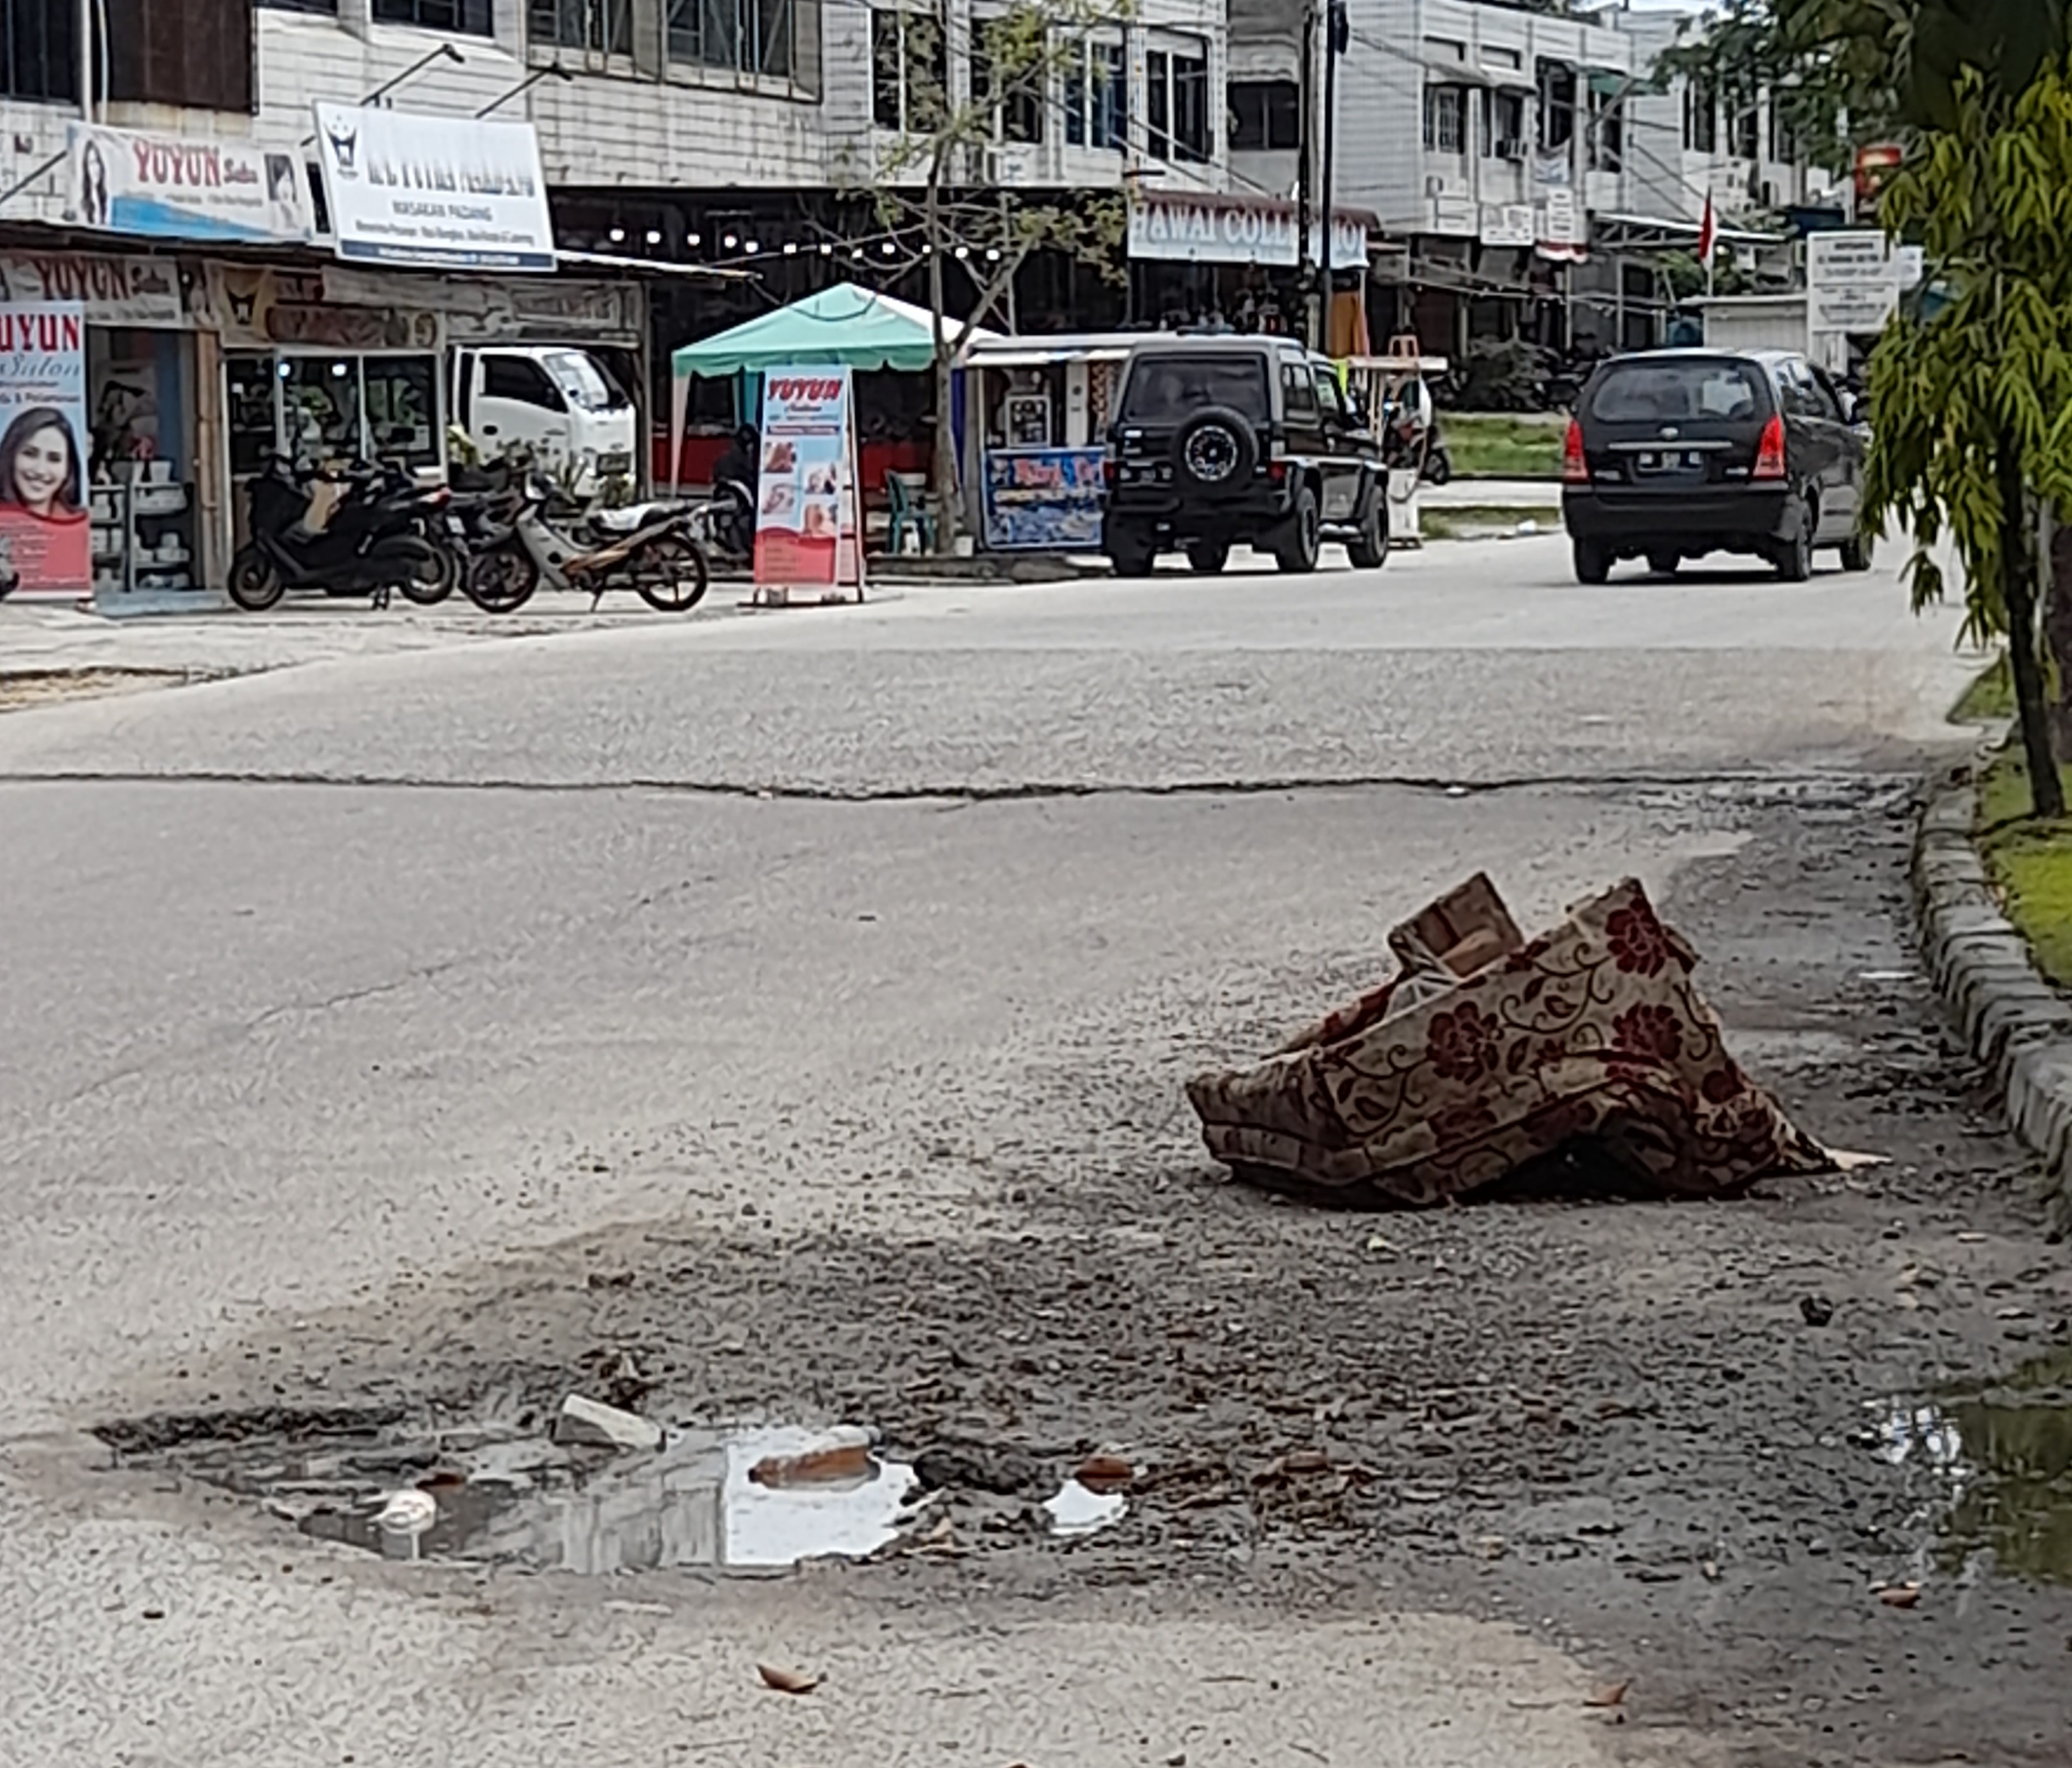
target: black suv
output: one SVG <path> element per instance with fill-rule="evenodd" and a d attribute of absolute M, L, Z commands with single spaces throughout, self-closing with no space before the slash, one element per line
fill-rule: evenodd
<path fill-rule="evenodd" d="M 1220 571 L 1235 541 L 1265 547 L 1285 572 L 1313 571 L 1322 539 L 1342 541 L 1356 568 L 1382 565 L 1388 552 L 1387 482 L 1378 444 L 1362 411 L 1342 393 L 1333 364 L 1290 340 L 1264 336 L 1179 336 L 1151 338 L 1134 347 L 1124 368 L 1114 419 L 1108 429 L 1104 547 L 1118 576 L 1145 576 L 1161 549 L 1183 549 L 1195 571 Z"/>
<path fill-rule="evenodd" d="M 1858 527 L 1868 434 L 1848 396 L 1803 356 L 1778 351 L 1728 352 L 1699 349 L 1646 352 L 1614 358 L 1598 367 L 1581 392 L 1566 439 L 1563 503 L 1578 579 L 1600 584 L 1621 558 L 1642 557 L 1658 575 L 1673 574 L 1683 561 L 1719 551 L 1763 557 L 1788 582 L 1810 578 L 1815 549 L 1836 548 L 1846 570 L 1865 571 L 1872 563 L 1872 541 Z"/>

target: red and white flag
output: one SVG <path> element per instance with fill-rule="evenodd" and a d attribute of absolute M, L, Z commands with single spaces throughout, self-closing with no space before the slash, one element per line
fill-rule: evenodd
<path fill-rule="evenodd" d="M 1717 243 L 1717 225 L 1712 193 L 1708 190 L 1698 236 L 1697 255 L 1700 262 L 1708 268 L 1712 265 Z"/>

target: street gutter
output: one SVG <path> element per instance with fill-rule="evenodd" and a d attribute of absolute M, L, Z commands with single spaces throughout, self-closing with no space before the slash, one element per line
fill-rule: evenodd
<path fill-rule="evenodd" d="M 2058 1232 L 2072 1231 L 2072 1005 L 2045 980 L 2034 964 L 2027 941 L 2001 912 L 1972 836 L 1977 816 L 1979 760 L 1974 757 L 1932 781 L 1917 834 L 1910 870 L 1924 956 L 1930 976 L 1966 1045 L 2001 1091 L 2010 1127 L 2043 1166 L 2045 1201 Z"/>

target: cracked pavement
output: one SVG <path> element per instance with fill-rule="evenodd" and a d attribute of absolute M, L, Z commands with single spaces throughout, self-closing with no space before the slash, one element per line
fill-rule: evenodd
<path fill-rule="evenodd" d="M 1579 590 L 1556 541 L 1433 548 L 1376 573 L 914 592 L 859 611 L 656 623 L 313 663 L 269 675 L 0 716 L 0 809 L 22 903 L 7 927 L 0 1157 L 14 1231 L 0 1246 L 0 1754 L 60 1762 L 529 1761 L 563 1731 L 599 1758 L 1067 1763 L 1498 1762 L 1931 1760 L 1930 1698 L 2017 1760 L 2051 1708 L 1982 1624 L 1925 1680 L 1867 1683 L 1860 1583 L 1900 1552 L 1906 1511 L 1865 1466 L 1815 1445 L 1867 1396 L 2008 1353 L 1968 1314 L 1924 1343 L 1881 1324 L 1852 1250 L 1893 1220 L 1941 1244 L 1953 1208 L 1992 1230 L 1981 1284 L 2030 1265 L 2010 1153 L 1967 1116 L 1918 988 L 1864 1000 L 1857 975 L 1907 964 L 1893 886 L 1908 782 L 1965 676 L 1951 613 L 1916 622 L 1889 572 L 1790 587 L 1734 571 Z M 550 1391 L 598 1346 L 641 1347 L 673 1408 L 1113 1445 L 1156 1460 L 1210 1446 L 1238 1466 L 1319 1431 L 1383 1471 L 1375 1495 L 1337 1518 L 1142 1513 L 1071 1552 L 1026 1542 L 957 1566 L 841 1568 L 750 1586 L 673 1573 L 600 1584 L 373 1562 L 287 1534 L 247 1503 L 105 1464 L 81 1428 L 153 1410 L 470 1396 L 513 1379 Z M 1637 871 L 1696 934 L 1737 1045 L 1819 1132 L 1894 1154 L 1892 1178 L 1708 1211 L 1495 1208 L 1375 1223 L 1274 1207 L 1213 1183 L 1177 1089 L 1194 1067 L 1243 1059 L 1375 972 L 1388 924 L 1478 865 L 1531 923 L 1621 872 Z M 1655 1408 L 1573 1441 L 1507 1437 L 1506 1411 L 1531 1382 L 1559 1382 L 1578 1409 L 1645 1388 Z M 1791 1257 L 1863 1308 L 1860 1358 L 1803 1365 Z M 1170 1384 L 1166 1328 L 1227 1322 L 1229 1349 Z M 1875 1529 L 1803 1552 L 1794 1511 L 1849 1500 Z M 791 1703 L 752 1687 L 758 1655 L 828 1671 L 824 1689 Z M 1665 1552 L 1692 1512 L 1727 1566 L 1716 1587 Z M 2047 1637 L 2051 1597 L 1996 1589 L 1993 1625 Z M 1614 1507 L 1627 1541 L 1577 1532 L 1557 1508 L 1587 1493 Z M 1799 1489 L 1756 1450 L 1766 1428 L 1805 1446 Z M 1581 1697 L 1622 1674 L 1637 1680 L 1620 1726 Z M 947 1342 L 972 1363 L 936 1400 L 920 1384 Z M 1999 1685 L 1998 1718 L 1959 1696 L 1967 1675 Z M 1501 1562 L 1462 1553 L 1483 1536 L 1522 1544 Z M 1433 1392 L 1490 1393 L 1450 1415 Z"/>

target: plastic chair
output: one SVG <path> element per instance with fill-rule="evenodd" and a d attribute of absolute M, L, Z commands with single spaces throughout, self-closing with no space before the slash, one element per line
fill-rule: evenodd
<path fill-rule="evenodd" d="M 885 479 L 890 519 L 887 538 L 887 551 L 892 557 L 902 556 L 909 526 L 918 537 L 922 552 L 932 553 L 936 548 L 936 518 L 926 507 L 924 500 L 913 493 L 901 475 L 888 469 Z"/>

